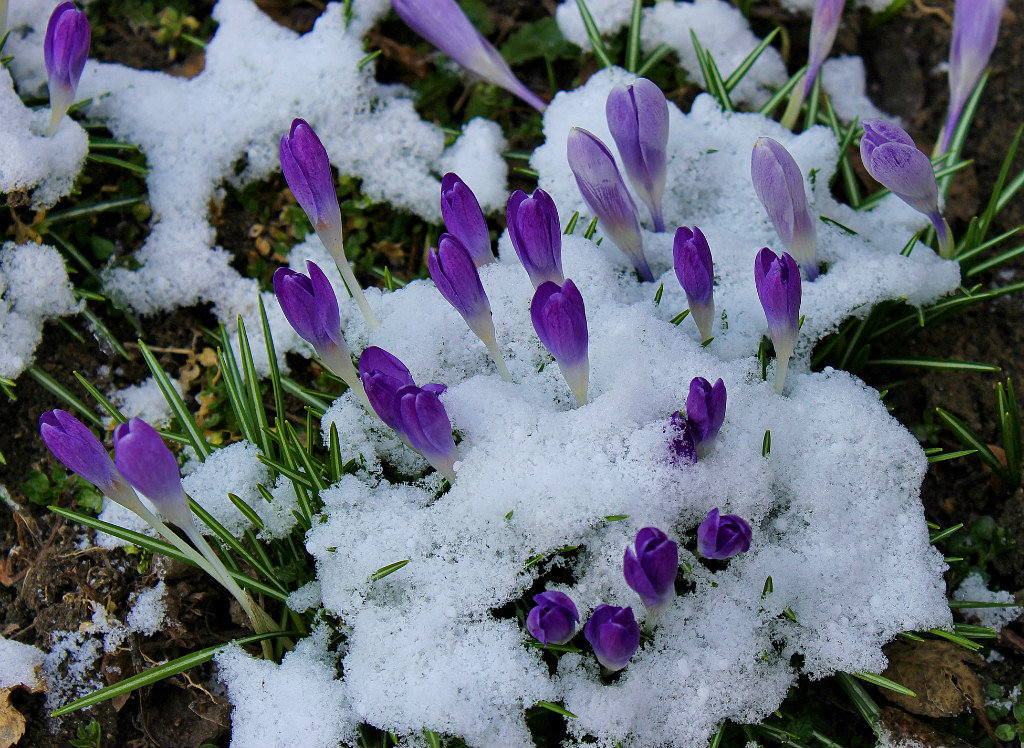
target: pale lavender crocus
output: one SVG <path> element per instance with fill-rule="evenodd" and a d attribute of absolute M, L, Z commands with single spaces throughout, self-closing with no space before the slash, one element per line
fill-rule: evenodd
<path fill-rule="evenodd" d="M 776 354 L 775 391 L 782 394 L 789 362 L 795 348 L 799 332 L 799 318 L 802 288 L 799 269 L 791 256 L 785 252 L 779 258 L 767 246 L 759 252 L 755 259 L 755 283 L 758 295 L 767 319 L 770 336 L 773 342 Z"/>
<path fill-rule="evenodd" d="M 675 580 L 679 565 L 678 544 L 674 541 L 670 540 L 664 532 L 654 527 L 647 527 L 640 530 L 635 539 L 635 547 L 627 547 L 623 560 L 623 571 L 626 582 L 640 597 L 650 616 L 660 615 L 668 607 L 675 595 Z"/>
<path fill-rule="evenodd" d="M 733 514 L 722 515 L 717 507 L 711 510 L 699 527 L 697 532 L 698 548 L 703 556 L 710 559 L 723 560 L 749 550 L 752 537 L 752 528 L 743 518 Z"/>
<path fill-rule="evenodd" d="M 377 318 L 371 309 L 345 255 L 341 214 L 328 155 L 321 141 L 311 126 L 302 119 L 294 119 L 288 134 L 282 136 L 279 149 L 279 157 L 285 179 L 296 200 L 303 209 L 324 246 L 334 259 L 346 286 L 359 307 L 370 329 L 378 327 Z"/>
<path fill-rule="evenodd" d="M 561 257 L 561 232 L 557 209 L 553 200 L 547 192 L 538 188 L 531 197 L 521 190 L 514 191 L 507 202 L 506 217 L 510 239 L 518 257 L 529 275 L 535 289 L 545 282 L 550 281 L 560 284 L 564 281 Z"/>
<path fill-rule="evenodd" d="M 956 252 L 950 229 L 938 206 L 939 190 L 932 163 L 928 156 L 918 149 L 910 135 L 901 128 L 884 120 L 875 119 L 863 121 L 864 132 L 860 147 L 862 162 L 870 175 L 911 207 L 927 216 L 937 232 L 941 256 L 950 260 Z"/>
<path fill-rule="evenodd" d="M 402 433 L 410 446 L 422 454 L 432 466 L 453 484 L 455 479 L 454 464 L 458 459 L 458 451 L 454 441 L 450 419 L 436 392 L 412 385 L 401 388 L 396 394 L 394 400 L 394 410 L 396 421 L 396 430 Z"/>
<path fill-rule="evenodd" d="M 439 238 L 437 247 L 428 252 L 428 266 L 431 277 L 442 296 L 458 311 L 474 334 L 484 343 L 502 378 L 511 382 L 511 376 L 506 366 L 497 343 L 489 301 L 482 285 L 477 268 L 470 253 L 459 239 L 450 234 L 442 234 Z"/>
<path fill-rule="evenodd" d="M 568 162 L 584 200 L 598 218 L 602 231 L 630 258 L 643 281 L 653 281 L 653 276 L 643 252 L 641 229 L 636 207 L 622 178 L 611 153 L 602 141 L 584 128 L 573 127 L 567 139 L 567 152 Z"/>
<path fill-rule="evenodd" d="M 658 86 L 645 78 L 639 78 L 630 84 L 613 88 L 609 94 L 606 104 L 606 116 L 608 125 L 633 188 L 648 208 L 656 232 L 665 231 L 665 224 L 662 212 L 662 199 L 666 178 L 666 154 L 669 131 L 669 111 L 666 97 Z"/>
<path fill-rule="evenodd" d="M 704 234 L 696 226 L 691 229 L 687 227 L 678 228 L 674 237 L 673 258 L 676 276 L 686 295 L 691 316 L 696 324 L 702 341 L 709 341 L 713 336 L 715 318 L 714 287 L 714 268 L 710 248 Z"/>
<path fill-rule="evenodd" d="M 441 214 L 448 232 L 458 238 L 469 252 L 477 267 L 494 261 L 491 245 L 491 241 L 484 214 L 474 193 L 460 177 L 453 173 L 446 173 L 442 179 L 441 186 Z"/>
<path fill-rule="evenodd" d="M 564 378 L 575 396 L 578 405 L 585 405 L 588 397 L 589 375 L 588 343 L 589 337 L 584 302 L 581 294 L 569 278 L 561 286 L 548 280 L 536 289 L 531 304 L 531 316 L 534 327 L 542 343 L 554 357 Z"/>
<path fill-rule="evenodd" d="M 278 268 L 273 277 L 274 292 L 288 322 L 299 335 L 313 346 L 317 354 L 329 370 L 344 381 L 365 406 L 369 406 L 361 381 L 352 362 L 352 355 L 343 336 L 337 299 L 333 286 L 318 265 L 307 259 L 308 276 L 285 268 Z"/>
<path fill-rule="evenodd" d="M 838 30 L 846 0 L 816 0 L 812 18 L 809 42 L 808 67 L 805 76 L 803 89 L 805 97 L 809 95 L 819 74 L 822 65 L 832 49 Z"/>
<path fill-rule="evenodd" d="M 640 631 L 631 607 L 619 607 L 602 604 L 593 611 L 584 628 L 584 636 L 591 645 L 600 664 L 607 669 L 613 672 L 623 669 L 639 647 Z"/>
<path fill-rule="evenodd" d="M 550 644 L 561 645 L 567 643 L 574 635 L 579 619 L 578 610 L 569 596 L 560 591 L 546 591 L 533 596 L 535 605 L 527 615 L 526 624 L 528 632 L 546 647 Z"/>
<path fill-rule="evenodd" d="M 727 393 L 723 380 L 719 378 L 713 385 L 704 377 L 695 377 L 691 382 L 686 403 L 686 416 L 692 432 L 698 456 L 704 457 L 712 450 L 726 413 Z"/>
<path fill-rule="evenodd" d="M 392 0 L 392 5 L 397 13 L 408 26 L 464 68 L 487 82 L 505 89 L 539 111 L 543 111 L 547 104 L 520 82 L 498 51 L 477 31 L 455 0 Z"/>
<path fill-rule="evenodd" d="M 955 0 L 949 67 L 950 105 L 938 147 L 938 153 L 945 153 L 949 148 L 966 103 L 977 85 L 996 45 L 1002 14 L 1005 7 L 1005 0 Z"/>
<path fill-rule="evenodd" d="M 775 140 L 762 136 L 756 141 L 752 151 L 751 166 L 751 175 L 756 194 L 763 205 L 779 237 L 787 250 L 806 272 L 809 281 L 814 281 L 819 273 L 817 261 L 817 239 L 814 221 L 811 215 L 800 168 L 788 150 Z"/>
<path fill-rule="evenodd" d="M 89 23 L 84 12 L 78 10 L 72 2 L 63 2 L 55 7 L 49 19 L 44 39 L 44 60 L 47 71 L 51 110 L 51 118 L 47 132 L 50 137 L 55 133 L 61 120 L 74 102 L 81 75 L 89 52 L 91 32 Z M 4 33 L 0 25 L 0 36 Z M 6 17 L 6 6 L 3 13 Z"/>

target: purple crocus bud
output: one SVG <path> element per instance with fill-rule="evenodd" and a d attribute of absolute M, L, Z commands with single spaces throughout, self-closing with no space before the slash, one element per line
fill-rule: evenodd
<path fill-rule="evenodd" d="M 939 154 L 948 150 L 966 103 L 982 75 L 996 44 L 1002 15 L 1006 0 L 955 0 L 949 67 L 950 101 L 948 113 L 938 149 Z"/>
<path fill-rule="evenodd" d="M 556 206 L 548 193 L 538 188 L 531 197 L 521 190 L 514 191 L 508 200 L 506 216 L 510 239 L 519 258 L 530 277 L 535 289 L 545 282 L 550 281 L 560 284 L 564 281 L 561 260 L 561 230 Z"/>
<path fill-rule="evenodd" d="M 645 78 L 639 78 L 626 86 L 616 86 L 609 94 L 606 104 L 607 122 L 633 188 L 648 207 L 656 232 L 665 231 L 662 209 L 662 198 L 666 177 L 666 154 L 669 130 L 669 111 L 666 97 L 658 86 Z"/>
<path fill-rule="evenodd" d="M 635 548 L 627 547 L 623 561 L 623 571 L 626 582 L 640 597 L 649 614 L 653 616 L 661 614 L 669 605 L 675 595 L 674 583 L 679 564 L 677 543 L 669 539 L 665 533 L 655 527 L 648 527 L 640 530 L 636 537 Z"/>
<path fill-rule="evenodd" d="M 574 635 L 579 616 L 576 606 L 567 594 L 557 591 L 547 591 L 534 596 L 535 607 L 531 609 L 527 617 L 526 624 L 529 633 L 544 645 L 552 644 L 561 645 L 569 641 Z"/>
<path fill-rule="evenodd" d="M 371 406 L 385 424 L 397 431 L 399 422 L 396 407 L 396 395 L 402 388 L 414 385 L 414 381 L 408 369 L 399 359 L 383 349 L 375 346 L 371 346 L 364 349 L 359 357 L 358 372 Z"/>
<path fill-rule="evenodd" d="M 483 212 L 475 195 L 462 179 L 454 173 L 446 173 L 441 181 L 441 213 L 448 232 L 458 238 L 469 252 L 477 266 L 494 261 L 489 233 Z"/>
<path fill-rule="evenodd" d="M 935 227 L 939 239 L 941 256 L 948 259 L 952 257 L 955 250 L 949 228 L 938 207 L 938 186 L 931 160 L 918 148 L 908 133 L 892 123 L 877 119 L 863 121 L 864 134 L 860 146 L 863 164 L 870 175 L 913 208 L 926 215 Z"/>
<path fill-rule="evenodd" d="M 454 483 L 455 475 L 453 464 L 459 457 L 452 433 L 452 425 L 444 407 L 435 391 L 410 385 L 399 389 L 394 398 L 395 428 L 405 436 L 411 446 L 423 455 L 434 468 L 445 476 L 450 483 Z"/>
<path fill-rule="evenodd" d="M 732 514 L 721 515 L 717 507 L 710 511 L 697 530 L 698 549 L 703 556 L 710 559 L 726 559 L 749 550 L 752 534 L 751 526 L 742 518 Z"/>
<path fill-rule="evenodd" d="M 639 647 L 640 631 L 631 607 L 619 607 L 603 604 L 595 609 L 584 627 L 584 636 L 591 645 L 600 664 L 609 670 L 614 672 L 623 669 Z"/>
<path fill-rule="evenodd" d="M 74 101 L 80 79 L 89 50 L 91 33 L 90 26 L 85 14 L 76 8 L 72 2 L 61 2 L 53 11 L 49 19 L 44 40 L 44 60 L 48 75 L 48 85 L 51 107 L 51 118 L 48 135 L 54 134 L 61 119 Z"/>
<path fill-rule="evenodd" d="M 775 347 L 776 359 L 775 389 L 778 394 L 782 393 L 789 361 L 795 348 L 799 330 L 799 317 L 801 297 L 801 280 L 798 267 L 792 257 L 786 253 L 779 257 L 766 247 L 759 252 L 755 259 L 755 283 L 758 295 L 766 316 L 770 335 Z"/>
<path fill-rule="evenodd" d="M 561 286 L 551 281 L 541 284 L 536 290 L 531 303 L 531 316 L 534 327 L 542 343 L 554 357 L 566 381 L 573 392 L 579 405 L 586 404 L 589 379 L 588 332 L 585 308 L 582 296 L 571 280 L 567 279 Z"/>
<path fill-rule="evenodd" d="M 707 240 L 699 228 L 679 227 L 674 237 L 673 256 L 675 273 L 686 295 L 691 315 L 697 325 L 702 341 L 709 340 L 712 336 L 715 317 L 715 308 L 713 292 L 714 282 L 714 270 L 711 252 Z"/>
<path fill-rule="evenodd" d="M 185 528 L 192 526 L 192 517 L 187 498 L 181 485 L 179 468 L 177 461 L 157 431 L 142 419 L 134 418 L 127 422 L 119 424 L 113 432 L 116 467 L 133 487 L 151 501 L 164 516 L 179 527 Z"/>
<path fill-rule="evenodd" d="M 64 466 L 87 481 L 94 484 L 104 493 L 114 498 L 126 485 L 100 441 L 90 429 L 68 412 L 58 409 L 44 413 L 39 417 L 40 434 L 47 447 Z"/>
<path fill-rule="evenodd" d="M 836 38 L 844 6 L 846 0 L 816 0 L 812 18 L 809 42 L 809 54 L 808 65 L 804 80 L 804 96 L 809 95 L 818 76 L 821 66 L 829 54 Z"/>
<path fill-rule="evenodd" d="M 598 218 L 602 230 L 630 259 L 644 281 L 654 281 L 643 251 L 641 230 L 636 207 L 622 178 L 611 153 L 601 140 L 585 129 L 574 126 L 570 132 L 567 143 L 568 162 L 584 200 Z"/>
<path fill-rule="evenodd" d="M 473 26 L 455 0 L 392 0 L 393 8 L 407 25 L 463 67 L 487 82 L 505 89 L 539 111 L 544 111 L 546 104 L 518 80 L 498 51 Z"/>
<path fill-rule="evenodd" d="M 752 151 L 751 174 L 754 188 L 781 240 L 790 254 L 797 260 L 811 281 L 816 280 L 818 273 L 815 224 L 811 216 L 800 169 L 793 157 L 779 142 L 767 137 L 760 137 L 756 142 Z"/>
<path fill-rule="evenodd" d="M 686 464 L 695 464 L 698 458 L 696 446 L 692 430 L 688 420 L 677 410 L 672 416 L 665 432 L 669 435 L 668 443 L 670 460 L 673 465 Z"/>
<path fill-rule="evenodd" d="M 693 434 L 698 454 L 702 457 L 709 453 L 712 448 L 725 417 L 727 398 L 726 388 L 721 378 L 712 386 L 708 380 L 702 377 L 695 377 L 691 382 L 686 403 L 687 418 Z"/>

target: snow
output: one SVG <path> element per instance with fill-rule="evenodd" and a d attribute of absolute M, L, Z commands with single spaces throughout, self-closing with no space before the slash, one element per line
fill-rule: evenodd
<path fill-rule="evenodd" d="M 24 686 L 34 691 L 42 688 L 42 683 L 39 677 L 45 656 L 37 647 L 0 637 L 0 689 L 12 689 L 18 686 Z"/>
<path fill-rule="evenodd" d="M 953 599 L 960 601 L 987 602 L 996 603 L 1012 603 L 1016 602 L 1014 595 L 1007 591 L 996 591 L 989 589 L 980 573 L 974 572 L 963 580 L 953 595 Z M 1001 608 L 971 608 L 963 611 L 967 616 L 979 619 L 980 625 L 993 629 L 997 634 L 1008 624 L 1018 619 L 1024 611 L 1023 607 L 1018 606 Z"/>
<path fill-rule="evenodd" d="M 149 636 L 157 632 L 164 623 L 167 615 L 166 596 L 166 587 L 164 582 L 160 581 L 157 585 L 149 589 L 137 593 L 126 620 L 127 626 L 130 631 Z"/>
<path fill-rule="evenodd" d="M 43 324 L 48 319 L 70 315 L 79 310 L 79 304 L 75 301 L 63 259 L 58 251 L 49 245 L 7 243 L 0 244 L 0 376 L 14 379 L 33 362 L 35 350 L 41 341 Z"/>
<path fill-rule="evenodd" d="M 185 492 L 207 511 L 233 535 L 240 538 L 245 530 L 252 527 L 249 522 L 230 500 L 227 494 L 234 494 L 249 506 L 257 509 L 266 504 L 256 485 L 269 483 L 270 470 L 259 461 L 259 452 L 256 446 L 246 441 L 241 441 L 215 451 L 183 478 L 182 483 Z M 213 534 L 197 518 L 196 523 L 205 534 Z M 186 470 L 193 466 L 186 465 Z"/>
<path fill-rule="evenodd" d="M 152 376 L 140 383 L 109 392 L 108 396 L 111 401 L 126 418 L 141 418 L 157 428 L 165 426 L 169 423 L 173 415 L 170 407 L 157 382 Z M 178 380 L 171 379 L 172 384 L 180 396 L 184 393 Z"/>
<path fill-rule="evenodd" d="M 851 122 L 858 117 L 862 120 L 877 118 L 896 119 L 877 108 L 866 94 L 866 72 L 862 58 L 847 55 L 826 60 L 821 71 L 823 89 L 828 96 L 839 119 L 844 122 Z"/>

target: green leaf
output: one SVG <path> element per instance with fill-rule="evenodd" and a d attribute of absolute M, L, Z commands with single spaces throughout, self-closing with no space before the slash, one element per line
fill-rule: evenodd
<path fill-rule="evenodd" d="M 540 58 L 547 57 L 551 59 L 569 59 L 577 57 L 580 50 L 576 45 L 568 41 L 562 36 L 554 16 L 548 16 L 540 20 L 525 25 L 509 36 L 499 50 L 507 63 L 513 65 Z"/>
<path fill-rule="evenodd" d="M 202 461 L 213 452 L 213 447 L 207 441 L 180 396 L 146 344 L 140 339 L 138 344 L 144 358 L 165 399 L 184 430 L 189 443 Z"/>
<path fill-rule="evenodd" d="M 636 73 L 640 66 L 641 27 L 642 9 L 642 0 L 633 0 L 627 38 L 626 58 L 626 62 L 625 66 L 628 71 Z"/>
<path fill-rule="evenodd" d="M 1000 372 L 1000 367 L 989 364 L 948 359 L 914 358 L 891 358 L 889 359 L 874 359 L 867 361 L 868 365 L 904 367 L 944 370 L 953 370 L 987 372 Z"/>
<path fill-rule="evenodd" d="M 761 55 L 771 44 L 781 31 L 781 27 L 776 26 L 760 43 L 755 49 L 751 51 L 730 75 L 725 79 L 724 84 L 726 91 L 730 93 L 740 82 Z"/>
<path fill-rule="evenodd" d="M 39 505 L 48 505 L 51 501 L 51 495 L 50 482 L 48 477 L 44 472 L 37 470 L 32 470 L 26 480 L 21 483 L 21 491 L 31 503 Z"/>
<path fill-rule="evenodd" d="M 880 708 L 863 687 L 854 677 L 846 673 L 837 673 L 836 678 L 840 685 L 850 698 L 857 710 L 876 734 L 880 736 Z"/>
<path fill-rule="evenodd" d="M 954 434 L 966 447 L 976 450 L 980 459 L 998 475 L 1002 478 L 1006 478 L 1006 471 L 1002 464 L 980 437 L 965 423 L 955 416 L 938 407 L 936 411 L 940 418 Z"/>
<path fill-rule="evenodd" d="M 1016 735 L 1016 728 L 1009 724 L 1004 723 L 997 726 L 995 730 L 995 734 L 1001 741 L 1008 742 L 1012 741 Z"/>
<path fill-rule="evenodd" d="M 916 693 L 896 682 L 877 674 L 867 672 L 853 673 L 858 678 L 877 686 L 883 688 L 908 696 L 916 698 Z"/>
<path fill-rule="evenodd" d="M 614 66 L 602 36 L 584 0 L 575 0 L 582 18 L 587 35 L 591 43 L 593 52 L 600 62 L 602 67 L 610 67 Z"/>
<path fill-rule="evenodd" d="M 576 719 L 578 716 L 566 710 L 562 707 L 553 703 L 545 701 L 538 701 L 535 705 L 566 717 Z"/>
<path fill-rule="evenodd" d="M 370 579 L 371 583 L 379 580 L 399 570 L 408 564 L 411 560 L 407 559 L 387 565 L 379 569 L 371 574 Z"/>

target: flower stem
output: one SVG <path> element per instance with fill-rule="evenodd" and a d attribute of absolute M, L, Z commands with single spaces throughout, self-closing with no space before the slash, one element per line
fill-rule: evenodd
<path fill-rule="evenodd" d="M 784 386 L 790 360 L 790 355 L 782 357 L 777 357 L 776 361 L 775 380 L 775 392 L 780 395 L 783 394 Z"/>
<path fill-rule="evenodd" d="M 369 402 L 363 385 L 353 364 L 348 350 L 339 346 L 334 346 L 329 348 L 325 347 L 317 350 L 320 359 L 328 369 L 346 383 L 369 413 L 376 414 Z"/>
<path fill-rule="evenodd" d="M 512 377 L 504 361 L 503 357 L 494 337 L 492 336 L 488 339 L 482 339 L 503 380 L 509 382 L 513 382 Z"/>
<path fill-rule="evenodd" d="M 787 107 L 780 122 L 782 126 L 791 131 L 796 123 L 806 95 L 804 81 L 806 77 L 806 73 L 792 90 Z"/>
<path fill-rule="evenodd" d="M 367 324 L 371 330 L 376 329 L 379 325 L 379 321 L 371 309 L 346 257 L 343 246 L 339 240 L 326 247 L 335 261 L 349 292 L 358 305 Z"/>
<path fill-rule="evenodd" d="M 939 255 L 945 259 L 954 259 L 956 252 L 956 248 L 948 222 L 944 218 L 939 212 L 928 215 L 936 231 L 939 243 Z"/>

